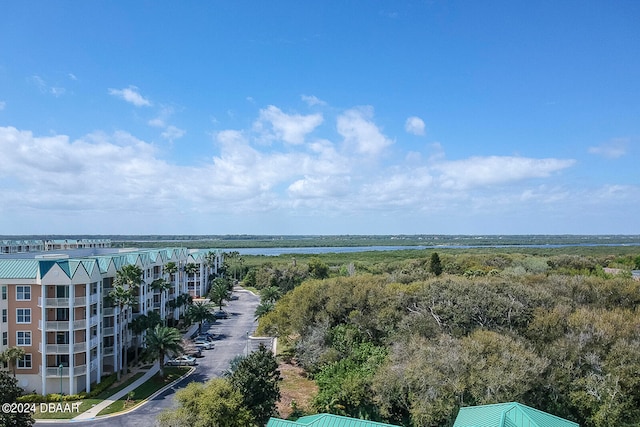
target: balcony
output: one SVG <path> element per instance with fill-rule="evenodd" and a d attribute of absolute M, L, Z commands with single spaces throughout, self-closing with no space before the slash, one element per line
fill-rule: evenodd
<path fill-rule="evenodd" d="M 110 336 L 115 334 L 115 330 L 114 327 L 106 327 L 104 328 L 103 329 L 103 336 Z"/>
<path fill-rule="evenodd" d="M 45 326 L 47 331 L 68 331 L 70 328 L 70 321 L 45 321 Z M 87 329 L 87 322 L 86 318 L 81 320 L 77 320 L 73 322 L 73 330 L 83 329 Z M 99 316 L 91 316 L 88 323 L 90 327 L 98 324 L 99 320 Z M 43 326 L 42 320 L 40 320 L 38 325 L 38 329 L 42 330 Z"/>
<path fill-rule="evenodd" d="M 91 294 L 88 298 L 83 296 L 74 298 L 71 305 L 72 307 L 84 306 L 98 303 L 100 299 L 99 294 Z M 44 298 L 45 307 L 50 308 L 54 308 L 61 307 L 66 308 L 70 307 L 71 298 Z M 42 308 L 43 301 L 43 297 L 38 297 L 38 306 Z"/>
<path fill-rule="evenodd" d="M 73 353 L 81 353 L 87 351 L 86 341 L 82 342 L 79 342 L 72 345 L 70 344 L 46 344 L 46 354 L 69 354 L 72 346 L 73 348 Z M 89 349 L 96 347 L 99 343 L 98 337 L 93 337 L 89 342 Z M 40 345 L 40 352 L 42 352 L 42 342 Z"/>
<path fill-rule="evenodd" d="M 63 377 L 69 377 L 70 371 L 70 367 L 62 367 L 62 373 L 59 367 L 46 367 L 46 377 L 56 377 L 58 378 Z M 83 375 L 87 374 L 87 365 L 76 365 L 73 369 L 73 377 Z M 92 371 L 98 368 L 98 360 L 94 360 L 90 362 L 89 368 Z"/>

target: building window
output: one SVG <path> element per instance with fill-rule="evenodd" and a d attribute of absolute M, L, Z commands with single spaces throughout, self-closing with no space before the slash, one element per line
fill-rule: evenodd
<path fill-rule="evenodd" d="M 7 286 L 2 286 L 2 300 L 7 300 Z"/>
<path fill-rule="evenodd" d="M 25 354 L 23 358 L 22 359 L 18 359 L 17 368 L 20 369 L 31 369 L 32 367 L 32 354 Z"/>
<path fill-rule="evenodd" d="M 63 367 L 69 367 L 69 355 L 56 355 L 55 361 L 56 359 L 56 365 L 54 366 L 60 367 L 58 366 L 63 365 Z"/>
<path fill-rule="evenodd" d="M 32 344 L 31 335 L 31 331 L 17 331 L 16 334 L 16 338 L 17 346 L 31 346 Z"/>
<path fill-rule="evenodd" d="M 7 346 L 8 344 L 8 332 L 3 332 L 2 335 L 2 344 L 3 346 Z"/>
<path fill-rule="evenodd" d="M 16 323 L 22 324 L 26 324 L 31 323 L 31 309 L 29 308 L 18 308 L 17 311 L 17 318 Z"/>
<path fill-rule="evenodd" d="M 21 301 L 26 301 L 31 300 L 31 289 L 30 285 L 27 285 L 23 286 L 16 286 L 16 300 Z"/>
<path fill-rule="evenodd" d="M 7 321 L 7 309 L 2 309 L 2 323 L 7 323 L 8 319 Z"/>
<path fill-rule="evenodd" d="M 61 285 L 57 285 L 56 288 L 56 298 L 69 298 L 69 286 Z"/>
<path fill-rule="evenodd" d="M 63 332 L 56 332 L 56 344 L 69 344 L 69 332 L 67 331 Z"/>
<path fill-rule="evenodd" d="M 68 321 L 69 319 L 69 309 L 67 308 L 57 308 L 56 311 L 56 320 L 59 321 Z"/>

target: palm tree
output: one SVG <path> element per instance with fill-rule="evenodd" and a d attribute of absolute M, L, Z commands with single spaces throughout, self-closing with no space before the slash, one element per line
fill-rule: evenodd
<path fill-rule="evenodd" d="M 163 278 L 160 278 L 153 281 L 150 285 L 151 289 L 155 292 L 160 292 L 160 313 L 162 319 L 166 318 L 166 291 L 171 290 L 172 284 L 168 281 Z"/>
<path fill-rule="evenodd" d="M 189 276 L 193 274 L 194 284 L 194 289 L 195 287 L 195 273 L 199 271 L 199 267 L 198 264 L 192 263 L 187 263 L 184 268 L 185 273 Z"/>
<path fill-rule="evenodd" d="M 256 308 L 254 315 L 256 320 L 273 310 L 275 306 L 273 302 L 269 301 L 262 301 Z"/>
<path fill-rule="evenodd" d="M 0 353 L 0 361 L 8 362 L 12 369 L 13 375 L 15 379 L 16 375 L 16 367 L 19 360 L 24 358 L 26 353 L 23 348 L 14 346 L 15 347 L 10 347 L 6 349 L 3 353 Z"/>
<path fill-rule="evenodd" d="M 261 301 L 275 303 L 280 297 L 280 288 L 276 286 L 270 286 L 272 287 L 263 288 L 260 292 Z"/>
<path fill-rule="evenodd" d="M 119 307 L 119 313 L 115 317 L 116 322 L 113 329 L 117 331 L 116 340 L 116 351 L 113 353 L 118 357 L 121 350 L 121 345 L 119 345 L 117 341 L 118 337 L 124 343 L 123 331 L 124 331 L 123 325 L 124 321 L 123 319 L 118 325 L 118 317 L 122 317 L 124 308 L 133 304 L 135 300 L 132 290 L 133 289 L 127 288 L 121 284 L 116 284 L 110 292 L 109 291 L 108 297 L 114 304 Z M 121 376 L 119 367 L 116 360 L 115 367 L 117 374 L 117 380 L 119 381 Z M 123 369 L 127 369 L 127 353 L 125 348 L 124 357 L 124 364 Z"/>
<path fill-rule="evenodd" d="M 213 313 L 215 307 L 210 303 L 202 301 L 198 301 L 189 306 L 187 310 L 187 317 L 193 322 L 199 322 L 198 333 L 199 334 L 201 333 L 202 325 L 203 321 L 211 321 L 215 320 Z"/>
<path fill-rule="evenodd" d="M 147 332 L 145 343 L 146 345 L 146 354 L 153 359 L 158 360 L 159 364 L 159 372 L 161 377 L 164 377 L 164 368 L 163 370 L 165 356 L 170 355 L 177 355 L 183 352 L 182 341 L 182 337 L 180 333 L 177 329 L 164 326 L 157 325 L 152 329 Z"/>
<path fill-rule="evenodd" d="M 228 299 L 230 293 L 225 279 L 218 278 L 213 280 L 213 285 L 209 293 L 209 297 L 222 311 L 224 300 Z"/>
<path fill-rule="evenodd" d="M 114 283 L 114 290 L 109 294 L 110 297 L 112 292 L 117 299 L 112 298 L 115 304 L 119 306 L 121 313 L 124 306 L 132 306 L 137 302 L 136 297 L 139 293 L 139 288 L 144 282 L 142 278 L 143 272 L 139 266 L 133 264 L 129 264 L 122 267 L 117 273 Z M 123 371 L 126 375 L 128 368 L 128 363 L 127 359 L 128 355 L 128 342 L 124 342 Z M 114 292 L 119 286 L 124 289 L 115 294 Z"/>

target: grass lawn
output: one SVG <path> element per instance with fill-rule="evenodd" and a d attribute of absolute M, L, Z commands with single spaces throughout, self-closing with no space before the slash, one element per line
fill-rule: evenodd
<path fill-rule="evenodd" d="M 40 413 L 39 410 L 40 405 L 36 403 L 36 409 L 38 409 L 34 415 L 34 419 L 71 419 L 88 410 L 95 405 L 126 387 L 135 381 L 143 375 L 143 372 L 137 373 L 127 380 L 104 391 L 93 398 L 83 399 L 78 412 L 52 412 Z M 59 402 L 64 404 L 65 402 Z"/>
<path fill-rule="evenodd" d="M 165 386 L 171 383 L 189 371 L 190 367 L 165 367 L 164 370 L 165 374 L 165 378 L 161 378 L 159 373 L 143 384 L 134 390 L 132 399 L 128 400 L 127 395 L 115 402 L 103 410 L 98 415 L 100 416 L 119 412 L 130 409 L 136 406 Z"/>

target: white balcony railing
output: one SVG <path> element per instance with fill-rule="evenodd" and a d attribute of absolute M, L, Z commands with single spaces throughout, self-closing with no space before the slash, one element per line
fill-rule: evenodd
<path fill-rule="evenodd" d="M 88 305 L 98 303 L 100 299 L 99 294 L 91 294 L 88 298 L 83 296 L 74 298 L 72 302 L 72 307 L 86 306 L 88 301 Z M 46 307 L 50 308 L 61 307 L 70 307 L 71 298 L 44 298 L 44 302 Z M 42 308 L 43 301 L 43 297 L 38 297 L 38 306 Z"/>

